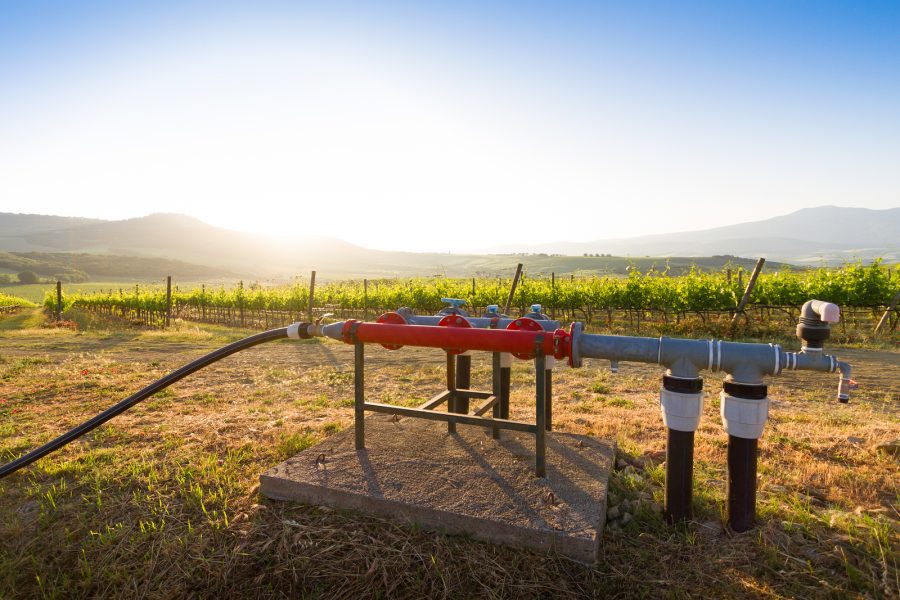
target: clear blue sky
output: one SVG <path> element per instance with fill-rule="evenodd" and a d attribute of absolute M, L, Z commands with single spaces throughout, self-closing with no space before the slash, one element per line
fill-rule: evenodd
<path fill-rule="evenodd" d="M 312 233 L 336 236 L 371 247 L 416 250 L 463 250 L 500 244 L 595 239 L 702 228 L 764 218 L 822 204 L 884 208 L 900 205 L 900 2 L 783 2 L 650 2 L 513 4 L 451 3 L 132 3 L 7 2 L 0 4 L 0 210 L 122 219 L 160 211 L 187 213 L 221 226 L 280 234 Z"/>

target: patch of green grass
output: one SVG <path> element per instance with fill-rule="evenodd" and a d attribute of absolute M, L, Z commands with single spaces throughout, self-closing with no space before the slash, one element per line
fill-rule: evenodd
<path fill-rule="evenodd" d="M 9 361 L 4 364 L 0 379 L 8 381 L 29 371 L 34 367 L 48 364 L 52 362 L 47 359 L 32 357 L 15 358 Z"/>
<path fill-rule="evenodd" d="M 611 391 L 611 387 L 608 383 L 604 382 L 595 382 L 591 387 L 591 391 L 597 394 L 607 394 Z"/>
<path fill-rule="evenodd" d="M 310 431 L 306 430 L 290 434 L 282 433 L 276 445 L 276 455 L 280 461 L 295 455 L 317 442 L 315 437 Z"/>
<path fill-rule="evenodd" d="M 43 327 L 47 322 L 48 318 L 42 309 L 25 309 L 10 315 L 4 315 L 0 316 L 0 331 L 8 331 L 37 328 Z"/>
<path fill-rule="evenodd" d="M 635 407 L 634 401 L 628 398 L 620 397 L 604 397 L 600 399 L 600 400 L 603 405 L 606 406 L 631 409 Z"/>

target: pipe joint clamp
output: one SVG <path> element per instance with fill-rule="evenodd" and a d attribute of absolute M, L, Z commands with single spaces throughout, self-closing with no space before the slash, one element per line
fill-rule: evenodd
<path fill-rule="evenodd" d="M 693 432 L 697 430 L 701 419 L 703 403 L 703 393 L 682 393 L 669 390 L 664 387 L 660 391 L 660 407 L 664 424 L 669 429 L 686 432 Z"/>
<path fill-rule="evenodd" d="M 309 329 L 310 323 L 302 322 L 297 322 L 290 324 L 287 328 L 287 337 L 291 339 L 309 339 L 312 337 L 309 333 Z"/>
<path fill-rule="evenodd" d="M 723 391 L 720 394 L 720 412 L 724 428 L 729 435 L 746 439 L 760 439 L 768 417 L 769 401 L 768 397 L 758 398 L 744 398 L 733 396 Z"/>

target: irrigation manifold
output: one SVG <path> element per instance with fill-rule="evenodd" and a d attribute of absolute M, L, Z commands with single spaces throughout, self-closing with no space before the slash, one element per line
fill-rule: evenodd
<path fill-rule="evenodd" d="M 474 317 L 465 312 L 463 300 L 443 299 L 447 306 L 436 315 L 424 317 L 404 308 L 381 315 L 375 322 L 348 320 L 326 324 L 301 322 L 251 336 L 208 354 L 162 378 L 58 438 L 0 468 L 0 479 L 74 440 L 176 381 L 235 352 L 272 340 L 287 338 L 297 340 L 324 337 L 354 346 L 354 386 L 355 448 L 365 448 L 365 411 L 444 421 L 452 434 L 458 425 L 487 427 L 496 438 L 506 429 L 535 435 L 534 469 L 536 477 L 546 477 L 546 435 L 552 428 L 552 371 L 559 360 L 574 368 L 581 367 L 585 358 L 609 360 L 614 372 L 621 361 L 657 364 L 664 368 L 660 391 L 660 409 L 667 433 L 665 512 L 670 521 L 691 519 L 694 436 L 701 420 L 703 401 L 703 371 L 725 373 L 720 403 L 723 426 L 728 436 L 727 514 L 730 527 L 737 532 L 747 531 L 755 523 L 757 444 L 768 418 L 769 402 L 765 377 L 796 370 L 838 373 L 837 400 L 846 404 L 852 387 L 851 366 L 824 352 L 831 325 L 839 321 L 840 309 L 834 304 L 813 300 L 804 303 L 796 332 L 803 345 L 799 352 L 785 352 L 780 345 L 706 340 L 599 335 L 585 332 L 583 323 L 575 322 L 566 327 L 542 314 L 540 305 L 533 305 L 530 312 L 517 318 L 500 314 L 498 306 L 489 306 L 485 314 Z M 379 344 L 393 351 L 406 346 L 437 348 L 446 351 L 446 389 L 415 409 L 365 400 L 365 345 Z M 534 423 L 509 419 L 510 375 L 513 358 L 534 362 Z M 492 353 L 491 390 L 474 390 L 471 385 L 471 356 L 474 351 Z"/>

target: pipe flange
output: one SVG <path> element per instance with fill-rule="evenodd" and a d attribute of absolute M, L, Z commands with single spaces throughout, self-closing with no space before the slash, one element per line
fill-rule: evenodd
<path fill-rule="evenodd" d="M 580 351 L 581 336 L 582 336 L 584 326 L 582 322 L 575 321 L 571 323 L 569 333 L 570 338 L 569 342 L 570 346 L 569 361 L 570 367 L 577 368 L 582 367 L 582 359 Z"/>
<path fill-rule="evenodd" d="M 379 316 L 375 323 L 403 325 L 409 324 L 407 320 L 404 316 L 397 312 L 388 312 Z M 396 350 L 404 347 L 400 344 L 380 344 L 385 348 L 389 350 Z"/>
<path fill-rule="evenodd" d="M 544 332 L 544 328 L 534 319 L 527 317 L 521 317 L 513 321 L 507 326 L 507 330 L 518 331 Z M 516 357 L 520 359 L 529 360 L 534 358 L 537 353 L 511 353 Z M 542 339 L 540 335 L 537 339 Z"/>
<path fill-rule="evenodd" d="M 448 314 L 439 321 L 438 326 L 447 327 L 472 328 L 472 326 L 468 319 L 458 314 Z M 456 355 L 461 354 L 467 351 L 467 348 L 443 348 L 449 354 Z"/>

